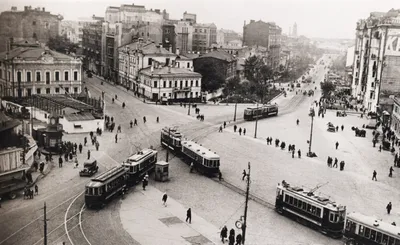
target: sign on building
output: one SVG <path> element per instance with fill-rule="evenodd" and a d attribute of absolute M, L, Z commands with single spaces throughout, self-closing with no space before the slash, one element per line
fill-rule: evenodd
<path fill-rule="evenodd" d="M 389 56 L 400 56 L 400 29 L 390 29 L 388 31 L 386 43 L 385 54 Z"/>

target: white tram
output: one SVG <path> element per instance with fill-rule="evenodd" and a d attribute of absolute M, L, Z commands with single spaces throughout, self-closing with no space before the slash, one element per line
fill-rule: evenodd
<path fill-rule="evenodd" d="M 342 230 L 343 230 L 346 212 L 346 207 L 335 203 L 335 202 L 325 197 L 315 195 L 314 192 L 318 187 L 311 190 L 306 190 L 299 187 L 293 187 L 283 181 L 283 185 L 278 185 L 276 192 L 276 199 L 275 208 L 277 212 L 318 230 L 325 234 L 334 238 L 338 238 L 342 237 Z"/>
<path fill-rule="evenodd" d="M 182 154 L 186 160 L 187 163 L 190 164 L 193 162 L 194 167 L 197 171 L 206 175 L 214 175 L 219 173 L 220 160 L 220 156 L 214 152 L 193 141 L 183 140 L 182 143 Z"/>
<path fill-rule="evenodd" d="M 142 179 L 146 174 L 146 173 L 154 171 L 156 162 L 157 162 L 157 151 L 150 149 L 144 149 L 139 152 L 129 157 L 126 161 L 122 163 L 122 165 L 127 171 L 128 179 L 128 183 L 129 185 L 133 185 L 137 183 L 142 180 Z"/>
<path fill-rule="evenodd" d="M 347 214 L 346 220 L 346 224 L 343 232 L 346 239 L 346 244 L 350 245 L 400 245 L 400 227 L 395 225 L 384 222 L 373 217 L 364 215 L 360 213 L 355 212 Z"/>

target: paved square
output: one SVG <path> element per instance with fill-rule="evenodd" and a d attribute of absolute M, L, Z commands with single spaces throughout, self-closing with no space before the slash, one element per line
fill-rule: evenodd
<path fill-rule="evenodd" d="M 163 223 L 168 226 L 172 225 L 177 224 L 183 223 L 184 222 L 177 217 L 175 216 L 172 217 L 163 218 L 159 219 L 159 220 Z"/>

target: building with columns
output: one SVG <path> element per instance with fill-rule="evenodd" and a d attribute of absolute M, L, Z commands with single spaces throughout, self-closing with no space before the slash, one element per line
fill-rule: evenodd
<path fill-rule="evenodd" d="M 36 47 L 20 47 L 9 51 L 0 53 L 0 96 L 6 96 L 21 97 L 30 96 L 34 94 L 57 94 L 72 93 L 76 94 L 81 93 L 82 79 L 81 73 L 82 61 L 78 58 L 73 57 L 50 50 L 46 48 Z"/>
<path fill-rule="evenodd" d="M 356 29 L 356 38 L 354 52 L 354 59 L 352 75 L 352 96 L 356 98 L 368 111 L 375 112 L 380 112 L 379 108 L 383 108 L 385 103 L 390 100 L 389 97 L 393 95 L 396 96 L 400 95 L 400 24 L 400 17 L 399 10 L 391 10 L 387 13 L 381 12 L 372 12 L 368 18 L 358 21 Z"/>

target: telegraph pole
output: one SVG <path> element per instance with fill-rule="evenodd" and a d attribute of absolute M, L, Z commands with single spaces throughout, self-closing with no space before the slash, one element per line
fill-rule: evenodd
<path fill-rule="evenodd" d="M 169 145 L 167 145 L 166 160 L 167 163 L 169 160 Z M 171 129 L 170 128 L 168 130 L 169 138 L 171 137 L 171 133 L 170 135 Z"/>
<path fill-rule="evenodd" d="M 309 115 L 311 118 L 311 123 L 310 134 L 309 145 L 309 149 L 308 156 L 311 157 L 312 153 L 311 151 L 312 143 L 313 126 L 313 119 L 315 115 L 315 111 L 313 107 L 312 109 L 311 107 Z"/>
<path fill-rule="evenodd" d="M 236 118 L 237 106 L 237 99 L 235 105 L 234 118 L 234 122 L 236 122 Z"/>
<path fill-rule="evenodd" d="M 257 133 L 258 119 L 259 115 L 255 115 L 256 120 L 255 125 L 255 129 L 254 138 L 257 138 Z M 257 103 L 257 110 L 258 108 L 258 101 Z M 258 112 L 258 110 L 255 111 Z"/>
<path fill-rule="evenodd" d="M 46 202 L 44 202 L 44 245 L 47 245 L 47 225 L 46 210 Z"/>
<path fill-rule="evenodd" d="M 25 124 L 23 119 L 21 120 L 22 122 L 22 130 L 21 135 L 22 133 L 21 137 L 22 136 L 21 138 L 23 151 L 22 154 L 22 165 L 25 165 L 26 161 L 26 155 L 25 157 L 26 151 L 26 139 L 24 135 L 25 133 Z"/>
<path fill-rule="evenodd" d="M 250 161 L 248 164 L 247 185 L 246 192 L 245 208 L 244 211 L 244 219 L 242 227 L 242 240 L 243 238 L 242 244 L 245 244 L 245 240 L 247 224 L 247 220 L 248 202 L 249 198 L 250 180 Z"/>

